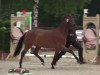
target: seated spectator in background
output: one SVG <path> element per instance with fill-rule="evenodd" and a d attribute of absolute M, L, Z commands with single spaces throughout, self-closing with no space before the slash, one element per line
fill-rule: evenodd
<path fill-rule="evenodd" d="M 21 28 L 20 29 L 20 25 L 16 25 L 16 22 L 15 22 L 12 28 L 11 35 L 11 43 L 10 52 L 6 59 L 7 59 L 13 56 L 14 51 L 19 40 L 22 35 L 23 37 L 23 32 Z"/>
<path fill-rule="evenodd" d="M 96 48 L 97 36 L 95 26 L 91 25 L 88 25 L 88 26 L 85 32 L 84 31 L 84 35 L 83 40 L 87 49 L 92 49 Z"/>
<path fill-rule="evenodd" d="M 18 42 L 20 38 L 23 34 L 23 32 L 21 28 L 20 29 L 20 25 L 16 25 L 16 23 L 14 23 L 14 25 L 13 29 L 11 33 L 11 37 L 13 44 L 19 43 Z"/>

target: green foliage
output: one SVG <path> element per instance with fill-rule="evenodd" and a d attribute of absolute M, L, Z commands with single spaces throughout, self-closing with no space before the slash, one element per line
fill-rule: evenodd
<path fill-rule="evenodd" d="M 3 25 L 3 23 L 1 19 L 0 22 L 0 29 Z"/>
<path fill-rule="evenodd" d="M 35 0 L 2 0 L 1 2 L 0 15 L 0 19 L 1 19 L 5 20 L 10 19 L 10 15 L 12 14 L 16 14 L 17 11 L 21 11 L 24 10 L 29 11 L 27 12 L 33 11 L 34 1 Z"/>
<path fill-rule="evenodd" d="M 10 26 L 10 20 L 7 20 L 3 21 L 5 20 L 0 20 L 0 27 L 2 30 L 2 27 L 8 28 L 9 30 Z"/>
<path fill-rule="evenodd" d="M 23 9 L 27 11 L 31 11 L 33 9 L 34 1 L 35 0 L 12 0 L 10 3 L 11 8 L 10 6 L 10 8 L 15 11 L 17 12 L 18 11 L 22 11 Z"/>
<path fill-rule="evenodd" d="M 51 27 L 54 26 L 52 27 L 58 26 L 60 22 L 63 18 L 64 17 L 68 15 L 76 15 L 78 25 L 82 25 L 82 12 L 80 11 L 83 11 L 84 6 L 88 4 L 88 2 L 89 4 L 91 0 L 40 0 L 39 3 L 39 18 L 40 26 L 47 26 Z M 80 18 L 81 21 L 79 21 Z"/>
<path fill-rule="evenodd" d="M 100 0 L 92 0 L 90 4 L 85 7 L 85 8 L 89 9 L 88 12 L 89 12 L 88 15 L 95 16 L 97 15 L 95 14 L 100 14 Z"/>
<path fill-rule="evenodd" d="M 0 51 L 9 52 L 10 48 L 10 30 L 9 27 L 10 29 L 10 24 L 9 20 L 3 21 L 1 19 L 0 24 Z"/>
<path fill-rule="evenodd" d="M 29 28 L 30 22 L 30 15 L 26 15 L 26 26 L 27 24 Z"/>
<path fill-rule="evenodd" d="M 9 29 L 0 29 L 0 51 L 9 52 L 10 48 L 10 34 L 9 36 L 10 32 L 9 34 Z"/>
<path fill-rule="evenodd" d="M 40 0 L 39 5 L 39 9 L 41 9 L 45 12 L 50 14 L 54 14 L 55 16 L 59 16 L 59 15 L 63 16 L 75 14 L 77 13 L 77 10 L 82 9 L 84 8 L 85 4 L 89 3 L 91 0 Z"/>

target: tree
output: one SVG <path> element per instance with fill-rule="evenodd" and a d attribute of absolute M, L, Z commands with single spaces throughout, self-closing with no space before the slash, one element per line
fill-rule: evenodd
<path fill-rule="evenodd" d="M 65 17 L 65 15 L 74 14 L 77 12 L 77 9 L 83 9 L 85 5 L 91 1 L 92 0 L 40 0 L 39 4 L 40 3 L 39 5 L 41 9 L 42 8 L 45 12 L 52 14 L 55 14 L 55 16 L 63 15 L 62 16 L 64 15 Z"/>
<path fill-rule="evenodd" d="M 40 21 L 41 22 L 43 21 L 43 23 L 46 22 L 46 20 L 48 20 L 50 18 L 53 19 L 54 22 L 57 18 L 62 18 L 65 17 L 66 15 L 72 15 L 73 13 L 75 15 L 77 14 L 78 10 L 83 10 L 84 6 L 87 5 L 88 3 L 90 3 L 91 0 L 39 0 L 39 19 L 42 20 L 42 21 Z M 45 21 L 43 21 L 44 19 Z M 50 24 L 51 22 L 49 22 Z M 47 15 L 48 15 L 48 16 Z M 44 25 L 44 24 L 43 25 Z M 56 24 L 55 24 L 56 25 Z M 47 26 L 47 25 L 46 26 Z"/>
<path fill-rule="evenodd" d="M 100 14 L 100 0 L 92 0 L 90 4 L 89 4 L 84 7 L 90 10 L 88 10 L 89 14 L 89 15 L 94 16 L 97 14 Z"/>
<path fill-rule="evenodd" d="M 21 11 L 24 9 L 25 10 L 31 12 L 29 11 L 33 11 L 34 1 L 35 0 L 0 0 L 0 19 L 7 20 L 5 19 L 10 19 L 10 15 L 12 14 L 16 14 L 16 12 Z"/>

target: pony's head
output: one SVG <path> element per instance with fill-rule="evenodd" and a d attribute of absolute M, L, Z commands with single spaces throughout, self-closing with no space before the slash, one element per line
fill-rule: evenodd
<path fill-rule="evenodd" d="M 63 28 L 68 28 L 66 29 L 74 28 L 76 26 L 75 19 L 73 16 L 69 16 L 65 17 L 63 21 L 61 23 L 60 27 Z"/>
<path fill-rule="evenodd" d="M 74 28 L 76 24 L 75 22 L 75 18 L 71 16 L 66 16 L 68 17 L 65 17 L 63 21 L 61 23 L 59 27 L 58 27 L 60 30 L 65 36 L 66 37 L 69 30 Z"/>
<path fill-rule="evenodd" d="M 65 18 L 65 22 L 68 23 L 69 23 L 70 27 L 74 27 L 76 25 L 75 18 L 72 16 L 68 16 Z"/>

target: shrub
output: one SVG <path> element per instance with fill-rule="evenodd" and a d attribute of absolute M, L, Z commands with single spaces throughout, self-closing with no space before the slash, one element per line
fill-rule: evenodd
<path fill-rule="evenodd" d="M 10 24 L 9 20 L 4 21 L 4 22 L 0 20 L 0 51 L 6 52 L 9 53 L 10 49 Z"/>

